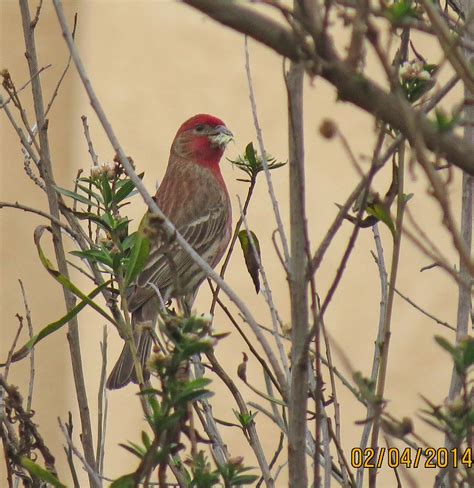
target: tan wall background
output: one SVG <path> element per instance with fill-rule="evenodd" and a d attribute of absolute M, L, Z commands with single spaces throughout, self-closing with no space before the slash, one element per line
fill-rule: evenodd
<path fill-rule="evenodd" d="M 126 152 L 132 156 L 138 168 L 146 172 L 145 183 L 151 191 L 164 174 L 170 144 L 180 122 L 195 113 L 208 112 L 221 117 L 236 136 L 226 155 L 233 159 L 255 137 L 244 68 L 244 38 L 184 6 L 172 1 L 96 1 L 66 2 L 69 18 L 78 11 L 77 42 L 91 79 Z M 355 154 L 371 155 L 374 127 L 371 118 L 351 106 L 336 101 L 336 92 L 322 80 L 306 81 L 305 132 L 307 147 L 307 205 L 311 239 L 315 248 L 336 214 L 335 202 L 343 202 L 356 183 L 358 177 L 338 143 L 321 140 L 317 128 L 324 117 L 334 118 L 351 142 Z M 396 297 L 386 399 L 393 415 L 414 417 L 417 431 L 438 447 L 443 439 L 418 420 L 416 412 L 424 405 L 418 393 L 441 403 L 448 388 L 451 368 L 447 357 L 432 340 L 435 333 L 453 337 Z M 0 210 L 1 252 L 1 359 L 5 358 L 17 329 L 16 313 L 24 314 L 18 279 L 24 280 L 36 331 L 65 312 L 61 290 L 40 265 L 32 240 L 33 229 L 45 220 L 16 210 Z M 354 367 L 369 376 L 378 319 L 379 287 L 377 270 L 369 251 L 375 248 L 370 230 L 362 231 L 344 278 L 326 318 L 327 327 Z M 60 186 L 71 187 L 78 169 L 91 166 L 79 116 L 87 114 L 95 147 L 101 161 L 111 161 L 113 154 L 72 67 L 50 115 L 49 131 L 56 179 Z M 36 351 L 35 418 L 49 445 L 56 451 L 62 477 L 68 480 L 57 417 L 65 419 L 70 409 L 78 429 L 79 423 L 64 329 L 39 345 Z M 281 74 L 282 60 L 271 51 L 250 41 L 252 67 L 260 119 L 268 151 L 282 161 L 287 159 L 286 95 Z M 447 321 L 455 322 L 456 287 L 441 271 L 418 272 L 431 262 L 406 241 L 403 245 L 398 287 L 416 302 Z M 134 468 L 136 460 L 116 444 L 139 438 L 140 429 L 145 427 L 136 394 L 131 387 L 109 394 L 109 423 L 105 473 L 112 478 Z M 17 201 L 46 210 L 44 194 L 25 176 L 18 139 L 2 113 L 0 117 L 1 200 Z M 263 176 L 251 205 L 249 221 L 261 240 L 264 263 L 273 287 L 274 300 L 284 320 L 289 321 L 288 289 L 270 240 L 275 225 Z M 28 80 L 18 4 L 14 1 L 0 0 L 0 68 L 8 68 L 17 86 Z M 36 35 L 41 65 L 52 64 L 41 76 L 48 99 L 66 62 L 67 54 L 51 4 L 46 1 Z M 439 246 L 456 262 L 449 237 L 442 227 L 439 208 L 426 193 L 427 184 L 417 169 L 407 180 L 407 193 L 414 192 L 411 209 Z M 94 312 L 84 311 L 80 317 L 82 346 L 91 410 L 95 413 L 100 364 L 99 347 L 103 322 Z M 269 325 L 269 315 L 262 295 L 256 296 L 238 250 L 228 271 L 229 284 L 244 297 L 260 322 Z M 353 423 L 364 418 L 364 410 L 339 383 L 344 445 L 348 451 L 358 444 L 362 427 Z M 233 333 L 219 344 L 216 353 L 230 371 L 234 373 L 246 348 L 223 314 L 218 311 L 215 322 L 216 329 Z M 334 276 L 352 227 L 346 223 L 334 242 L 316 279 L 323 297 Z M 242 176 L 223 160 L 222 170 L 233 200 L 234 216 L 239 212 L 236 195 L 245 196 L 246 186 L 235 179 Z M 272 173 L 284 219 L 288 225 L 288 168 Z M 225 438 L 233 455 L 244 454 L 249 466 L 257 463 L 236 429 L 226 429 Z M 217 381 L 218 393 L 213 400 L 217 416 L 232 422 L 231 398 Z M 259 427 L 269 458 L 277 444 L 278 431 L 259 414 Z M 8 379 L 25 391 L 29 370 L 25 362 L 14 366 Z M 430 61 L 438 59 L 436 45 L 421 37 L 416 45 Z M 122 343 L 115 331 L 109 328 L 109 363 L 114 362 Z M 433 479 L 435 472 L 421 469 L 409 471 L 421 487 Z M 200 313 L 208 310 L 210 293 L 204 285 L 195 306 Z M 457 172 L 449 190 L 455 204 L 455 214 L 459 214 L 459 176 Z M 137 196 L 128 211 L 135 224 L 145 209 Z M 259 364 L 251 358 L 248 372 L 254 384 L 261 385 Z M 389 174 L 382 174 L 375 180 L 379 192 L 385 192 Z M 394 475 L 385 469 L 381 486 L 395 486 Z M 389 233 L 381 229 L 388 263 L 391 249 Z M 33 121 L 30 94 L 26 89 L 22 98 Z M 92 288 L 82 276 L 72 275 L 84 291 Z M 236 379 L 246 397 L 255 400 L 249 389 Z M 4 465 L 0 462 L 0 487 L 5 482 Z M 336 364 L 350 376 L 336 354 Z M 284 475 L 276 485 L 285 486 Z M 449 102 L 459 100 L 459 91 Z"/>

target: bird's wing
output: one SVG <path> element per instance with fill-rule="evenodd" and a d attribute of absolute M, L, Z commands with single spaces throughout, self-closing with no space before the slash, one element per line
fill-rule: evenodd
<path fill-rule="evenodd" d="M 173 296 L 190 293 L 204 278 L 199 268 L 188 254 L 176 241 L 166 242 L 163 238 L 153 239 L 150 252 L 147 262 L 130 291 L 128 299 L 131 312 L 139 307 L 156 292 L 148 283 L 152 283 L 162 294 L 169 293 Z M 201 257 L 213 266 L 220 256 L 226 246 L 229 236 L 228 224 L 229 220 L 229 210 L 228 206 L 219 202 L 219 204 L 209 208 L 201 215 L 188 222 L 177 226 L 178 231 Z M 185 293 L 180 293 L 176 290 L 185 291 Z"/>

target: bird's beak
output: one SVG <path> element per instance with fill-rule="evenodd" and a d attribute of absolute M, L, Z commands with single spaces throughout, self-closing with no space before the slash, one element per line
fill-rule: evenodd
<path fill-rule="evenodd" d="M 215 129 L 208 137 L 214 147 L 218 147 L 222 149 L 226 147 L 229 142 L 233 140 L 233 135 L 231 131 L 227 127 L 223 125 L 218 125 Z"/>

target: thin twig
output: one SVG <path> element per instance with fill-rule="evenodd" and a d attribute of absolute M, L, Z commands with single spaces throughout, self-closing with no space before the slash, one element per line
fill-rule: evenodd
<path fill-rule="evenodd" d="M 280 394 L 282 394 L 278 383 L 274 375 L 266 362 L 262 356 L 258 352 L 252 343 L 247 337 L 238 323 L 231 313 L 227 306 L 226 306 L 218 296 L 217 302 L 246 343 L 250 350 L 254 356 L 259 362 L 266 373 L 268 374 L 276 388 L 277 388 Z M 270 329 L 263 329 L 272 334 L 275 333 Z M 262 328 L 261 326 L 258 327 Z"/>
<path fill-rule="evenodd" d="M 387 305 L 385 310 L 382 341 L 379 346 L 381 350 L 380 355 L 380 366 L 377 378 L 376 394 L 379 399 L 382 399 L 384 395 L 388 364 L 390 339 L 391 335 L 391 327 L 394 296 L 394 290 L 398 274 L 402 236 L 402 229 L 405 206 L 404 193 L 404 168 L 405 146 L 401 146 L 398 155 L 398 177 L 397 200 L 397 213 L 395 225 L 395 232 L 393 238 L 393 246 L 390 273 L 389 286 L 387 298 Z M 377 452 L 380 423 L 380 416 L 375 413 L 371 439 L 371 448 Z M 376 484 L 377 469 L 371 468 L 369 471 L 369 488 L 375 488 Z"/>
<path fill-rule="evenodd" d="M 28 385 L 28 394 L 26 408 L 26 412 L 31 412 L 33 392 L 35 375 L 35 350 L 34 345 L 31 349 L 29 356 L 30 362 L 30 375 Z M 28 303 L 25 290 L 22 281 L 18 279 L 20 286 L 21 290 L 24 304 L 28 330 L 29 339 L 31 340 L 33 336 L 33 328 L 30 309 Z"/>
<path fill-rule="evenodd" d="M 16 90 L 16 94 L 18 94 L 27 87 L 29 86 L 29 85 L 36 76 L 38 76 L 44 71 L 53 66 L 51 65 L 53 64 L 49 64 L 45 66 L 44 66 L 39 69 L 37 73 L 35 73 L 33 77 L 32 77 L 18 89 Z M 0 99 L 0 109 L 4 108 L 4 106 L 5 106 L 12 101 L 12 96 L 9 96 L 6 100 Z"/>
<path fill-rule="evenodd" d="M 440 319 L 425 310 L 415 303 L 408 297 L 395 288 L 395 293 L 398 295 L 408 303 L 423 314 L 431 319 L 440 325 L 442 325 L 452 330 L 452 331 L 456 331 L 456 328 L 452 326 L 447 322 Z"/>
<path fill-rule="evenodd" d="M 89 130 L 88 121 L 87 123 L 87 118 L 84 114 L 83 116 L 82 114 L 81 119 L 83 125 L 84 133 L 88 146 L 88 150 L 92 160 L 94 166 L 98 166 L 98 158 L 97 154 L 94 149 Z"/>
<path fill-rule="evenodd" d="M 92 481 L 92 486 L 95 488 L 102 488 L 102 481 L 98 474 L 89 464 L 81 453 L 75 446 L 67 430 L 59 418 L 58 417 L 58 422 L 61 430 L 65 438 L 67 444 L 77 458 L 78 458 L 82 465 L 89 475 L 89 477 Z"/>
<path fill-rule="evenodd" d="M 249 91 L 249 96 L 251 104 L 254 124 L 256 130 L 260 153 L 268 188 L 269 195 L 271 200 L 279 235 L 282 243 L 283 251 L 285 258 L 286 265 L 288 268 L 290 256 L 288 244 L 280 213 L 278 201 L 276 197 L 272 181 L 271 173 L 268 166 L 267 155 L 263 141 L 263 137 L 258 118 L 257 112 L 256 101 L 253 86 L 250 65 L 250 58 L 248 46 L 248 39 L 245 35 L 245 67 Z"/>
<path fill-rule="evenodd" d="M 372 228 L 376 250 L 376 256 L 375 260 L 379 273 L 381 293 L 379 317 L 378 329 L 373 356 L 371 375 L 370 379 L 373 385 L 376 383 L 377 377 L 379 370 L 382 345 L 383 341 L 384 325 L 388 296 L 388 286 L 387 273 L 385 263 L 383 248 L 377 223 Z M 363 452 L 367 446 L 373 422 L 373 418 L 376 406 L 372 402 L 368 402 L 367 406 L 366 417 L 368 420 L 365 422 L 359 445 Z M 362 466 L 357 471 L 356 479 L 357 487 L 362 487 L 365 470 Z"/>
<path fill-rule="evenodd" d="M 45 463 L 46 468 L 57 477 L 57 472 L 55 466 L 55 459 L 50 450 L 46 445 L 40 433 L 36 424 L 32 420 L 30 413 L 26 412 L 22 405 L 22 398 L 16 387 L 7 383 L 4 377 L 0 374 L 0 387 L 5 391 L 9 398 L 11 408 L 16 411 L 18 417 L 24 425 L 23 426 L 34 439 L 36 447 L 40 453 Z"/>
<path fill-rule="evenodd" d="M 64 452 L 65 452 L 69 468 L 74 484 L 74 488 L 80 488 L 80 485 L 76 469 L 74 462 L 74 458 L 72 448 L 69 446 L 63 446 Z M 74 427 L 73 422 L 73 418 L 70 410 L 68 413 L 68 420 L 65 425 L 69 438 L 72 438 Z"/>
<path fill-rule="evenodd" d="M 45 117 L 47 116 L 59 92 L 60 87 L 69 69 L 71 62 L 71 55 L 69 55 L 68 60 L 64 69 L 57 83 L 47 107 L 45 111 Z M 72 35 L 73 39 L 75 38 L 75 34 L 77 25 L 77 12 L 74 17 L 74 22 L 73 26 Z"/>
<path fill-rule="evenodd" d="M 23 318 L 24 317 L 20 316 L 17 312 L 16 317 L 18 320 L 19 324 L 16 331 L 12 344 L 8 353 L 6 362 L 5 363 L 5 370 L 3 375 L 5 380 L 6 381 L 7 381 L 11 363 L 12 361 L 13 356 L 20 334 L 23 328 Z"/>
<path fill-rule="evenodd" d="M 245 431 L 248 435 L 248 442 L 254 452 L 266 484 L 270 488 L 274 487 L 274 481 L 271 475 L 269 467 L 256 429 L 255 422 L 251 421 L 245 426 Z M 212 351 L 205 354 L 210 362 L 214 371 L 224 383 L 231 393 L 237 404 L 241 413 L 248 415 L 248 410 L 245 402 L 239 390 L 225 370 L 219 363 L 213 352 Z"/>
<path fill-rule="evenodd" d="M 98 416 L 97 423 L 98 427 L 97 438 L 96 456 L 97 470 L 100 477 L 103 473 L 103 467 L 105 451 L 105 443 L 107 428 L 106 430 L 107 424 L 108 402 L 106 384 L 107 360 L 107 351 L 108 343 L 107 326 L 104 325 L 102 341 L 100 344 L 102 362 L 101 367 L 100 380 L 98 394 Z"/>
<path fill-rule="evenodd" d="M 21 204 L 17 202 L 8 202 L 0 201 L 0 208 L 15 208 L 29 213 L 33 213 L 41 216 L 49 220 L 57 225 L 63 229 L 72 237 L 76 240 L 79 239 L 77 235 L 70 227 L 63 223 L 57 218 L 45 212 L 38 209 Z"/>

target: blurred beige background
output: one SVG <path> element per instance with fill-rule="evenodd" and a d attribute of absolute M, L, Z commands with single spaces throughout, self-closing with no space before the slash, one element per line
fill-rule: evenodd
<path fill-rule="evenodd" d="M 255 136 L 244 68 L 244 38 L 174 1 L 94 1 L 66 2 L 69 19 L 78 11 L 77 42 L 93 85 L 122 144 L 140 171 L 145 171 L 145 182 L 151 192 L 164 173 L 171 141 L 180 123 L 195 113 L 206 112 L 219 116 L 235 134 L 236 143 L 225 154 L 234 159 Z M 335 202 L 343 202 L 357 182 L 357 175 L 339 144 L 322 140 L 317 130 L 323 117 L 333 117 L 347 136 L 356 155 L 371 155 L 374 129 L 372 118 L 351 106 L 337 102 L 335 90 L 322 80 L 305 81 L 305 120 L 308 221 L 314 250 L 336 214 Z M 386 396 L 392 415 L 414 417 L 417 431 L 438 448 L 443 439 L 417 417 L 417 411 L 424 406 L 420 393 L 437 403 L 444 400 L 452 370 L 446 354 L 434 343 L 433 334 L 454 337 L 396 297 Z M 18 279 L 25 285 L 36 331 L 65 313 L 61 290 L 40 264 L 32 241 L 33 229 L 45 220 L 16 210 L 1 209 L 1 298 L 0 357 L 5 359 L 18 326 L 15 313 L 24 314 Z M 341 284 L 326 317 L 326 325 L 355 368 L 369 376 L 378 321 L 379 293 L 378 271 L 369 252 L 374 246 L 371 230 L 362 231 Z M 72 187 L 77 170 L 91 166 L 79 116 L 87 115 L 93 140 L 101 161 L 110 161 L 114 155 L 97 121 L 72 66 L 50 115 L 49 129 L 56 180 L 61 187 Z M 65 420 L 70 409 L 78 431 L 79 422 L 64 328 L 36 348 L 36 377 L 33 403 L 36 423 L 55 452 L 62 480 L 70 481 L 62 449 L 64 442 L 57 425 L 57 416 Z M 282 79 L 281 57 L 251 41 L 251 60 L 260 120 L 267 150 L 280 160 L 287 160 L 286 92 Z M 398 288 L 427 310 L 454 324 L 456 309 L 456 289 L 452 281 L 437 269 L 419 274 L 419 269 L 431 262 L 405 240 L 403 244 Z M 140 430 L 145 427 L 134 388 L 110 393 L 105 472 L 110 478 L 134 469 L 137 461 L 117 443 L 138 440 Z M 47 209 L 44 195 L 25 175 L 17 135 L 0 114 L 0 199 Z M 273 296 L 284 322 L 290 320 L 287 284 L 270 240 L 275 225 L 263 175 L 250 208 L 249 222 L 260 238 L 264 263 L 273 288 Z M 18 87 L 28 79 L 18 4 L 14 1 L 0 0 L 0 68 L 8 68 Z M 45 2 L 36 35 L 41 65 L 52 64 L 41 76 L 47 100 L 65 65 L 67 54 L 51 4 Z M 448 234 L 442 229 L 439 208 L 426 193 L 427 183 L 418 169 L 407 179 L 407 191 L 416 195 L 409 205 L 421 224 L 452 262 L 457 262 Z M 94 313 L 86 310 L 80 314 L 80 333 L 93 423 L 96 430 L 96 411 L 100 361 L 99 350 L 103 321 Z M 229 284 L 247 301 L 260 323 L 270 325 L 269 314 L 262 295 L 256 296 L 238 248 L 228 271 Z M 347 455 L 359 442 L 362 427 L 354 422 L 364 418 L 364 409 L 339 382 L 338 392 L 341 405 L 343 440 Z M 215 328 L 233 333 L 219 344 L 216 353 L 233 375 L 247 348 L 222 313 L 216 313 Z M 352 227 L 345 222 L 316 278 L 322 296 L 330 286 Z M 235 180 L 242 176 L 226 161 L 222 161 L 222 170 L 233 200 L 234 218 L 238 212 L 237 196 L 245 197 L 246 185 Z M 247 465 L 258 465 L 237 429 L 222 429 L 232 455 L 245 455 Z M 288 224 L 288 167 L 272 173 L 284 220 Z M 226 390 L 216 381 L 217 394 L 212 401 L 218 417 L 233 422 L 232 401 Z M 257 417 L 262 441 L 270 460 L 278 440 L 278 431 L 261 415 Z M 26 392 L 28 366 L 26 361 L 12 367 L 9 380 Z M 419 37 L 416 46 L 432 62 L 440 58 L 434 43 Z M 109 327 L 109 370 L 122 345 L 116 331 Z M 408 472 L 421 487 L 431 484 L 435 471 L 419 469 Z M 450 189 L 455 215 L 459 214 L 459 174 L 455 173 Z M 209 310 L 210 293 L 204 285 L 195 306 L 200 313 Z M 135 226 L 145 208 L 137 196 L 128 210 Z M 255 385 L 262 385 L 258 363 L 251 357 L 248 374 Z M 396 486 L 394 474 L 385 468 L 379 486 Z M 378 175 L 375 184 L 380 193 L 386 192 L 389 174 Z M 391 250 L 390 235 L 381 229 L 388 264 Z M 21 96 L 33 121 L 30 93 L 26 89 Z M 91 290 L 91 285 L 75 272 L 74 279 L 83 290 Z M 251 391 L 236 378 L 247 400 L 256 400 Z M 335 363 L 347 376 L 351 375 L 335 352 Z M 5 483 L 4 463 L 0 461 L 0 487 Z M 458 90 L 444 106 L 460 100 Z M 285 472 L 276 485 L 285 486 Z M 85 487 L 87 483 L 85 474 L 79 469 Z"/>

